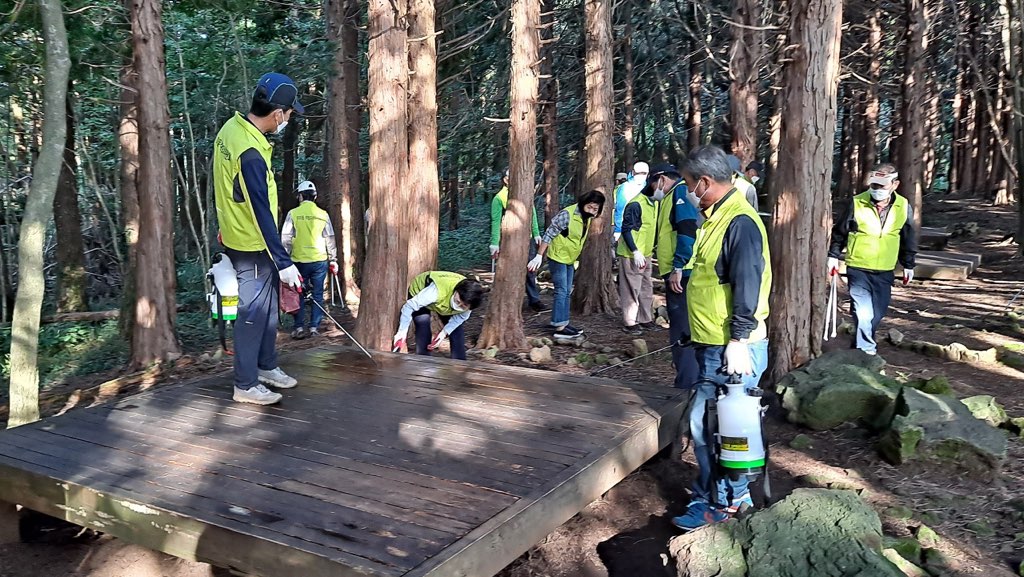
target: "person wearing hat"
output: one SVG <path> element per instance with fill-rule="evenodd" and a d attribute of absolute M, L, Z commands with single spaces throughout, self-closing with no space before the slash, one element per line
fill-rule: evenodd
<path fill-rule="evenodd" d="M 221 240 L 236 271 L 239 295 L 237 319 L 234 325 L 234 401 L 264 405 L 277 403 L 283 396 L 266 388 L 265 384 L 280 389 L 294 388 L 298 383 L 277 366 L 276 342 L 280 284 L 284 284 L 301 291 L 302 277 L 277 233 L 278 209 L 277 187 L 271 167 L 272 146 L 265 135 L 281 133 L 294 114 L 305 112 L 297 97 L 298 89 L 290 77 L 278 73 L 267 73 L 261 77 L 254 91 L 248 114 L 236 113 L 222 126 L 215 139 L 213 153 L 213 173 L 216 208 Z"/>
<path fill-rule="evenodd" d="M 450 359 L 466 360 L 466 351 L 463 324 L 470 317 L 472 310 L 478 308 L 482 302 L 483 290 L 480 283 L 453 272 L 441 271 L 426 271 L 415 276 L 410 284 L 408 292 L 409 298 L 401 310 L 399 327 L 393 339 L 393 350 L 397 352 L 406 345 L 406 337 L 410 323 L 415 325 L 416 354 L 428 356 L 446 340 L 450 340 Z M 445 327 L 431 340 L 431 312 L 438 315 Z"/>
<path fill-rule="evenodd" d="M 763 178 L 765 173 L 764 165 L 760 162 L 756 160 L 749 162 L 744 172 L 746 179 L 752 184 L 756 186 Z"/>
<path fill-rule="evenodd" d="M 587 239 L 592 220 L 601 214 L 605 201 L 605 195 L 599 190 L 591 190 L 580 197 L 578 202 L 559 211 L 544 234 L 536 255 L 528 264 L 528 270 L 534 273 L 540 268 L 545 252 L 549 259 L 548 265 L 554 287 L 554 303 L 552 308 L 551 327 L 557 330 L 553 336 L 557 339 L 572 339 L 582 335 L 582 329 L 569 325 L 569 308 L 576 263 Z"/>
<path fill-rule="evenodd" d="M 644 179 L 644 185 L 640 193 L 627 203 L 623 212 L 621 235 L 617 242 L 616 252 L 619 262 L 618 289 L 624 324 L 623 331 L 634 336 L 642 334 L 642 329 L 657 329 L 652 313 L 653 299 L 653 285 L 651 279 L 653 264 L 652 260 L 657 223 L 658 207 L 665 194 L 664 190 L 654 191 Z"/>
<path fill-rule="evenodd" d="M 757 212 L 759 207 L 757 191 L 752 182 L 748 180 L 741 168 L 742 164 L 739 158 L 731 154 L 727 156 L 730 168 L 734 172 L 733 180 L 733 184 L 743 195 L 751 206 Z"/>
<path fill-rule="evenodd" d="M 676 167 L 666 163 L 653 167 L 647 181 L 647 188 L 654 190 L 657 197 L 661 190 L 665 194 L 659 205 L 656 232 L 655 255 L 657 259 L 658 275 L 665 280 L 666 306 L 669 318 L 669 342 L 674 345 L 672 349 L 673 364 L 676 372 L 674 384 L 677 388 L 691 389 L 697 378 L 697 366 L 693 348 L 690 342 L 690 333 L 685 290 L 691 272 L 685 267 L 692 255 L 699 215 L 696 206 L 687 200 L 687 187 Z"/>
<path fill-rule="evenodd" d="M 302 339 L 308 336 L 314 337 L 319 335 L 318 329 L 323 316 L 323 292 L 326 274 L 337 274 L 336 245 L 333 226 L 328 213 L 316 205 L 317 192 L 314 182 L 304 180 L 297 188 L 297 193 L 300 199 L 300 205 L 288 213 L 281 231 L 282 244 L 288 250 L 316 304 L 312 305 L 310 326 L 307 332 L 304 301 L 295 314 L 295 327 L 291 335 L 293 339 Z"/>
<path fill-rule="evenodd" d="M 492 260 L 498 260 L 499 254 L 501 231 L 501 223 L 507 209 L 508 199 L 508 169 L 505 170 L 502 180 L 502 187 L 492 200 L 491 207 L 491 235 L 489 248 Z M 526 279 L 526 291 L 528 306 L 533 310 L 540 313 L 551 309 L 540 300 L 540 290 L 536 281 L 536 275 L 528 271 Z M 530 255 L 531 259 L 535 256 L 537 246 L 541 243 L 541 238 L 535 204 L 531 202 L 530 206 L 531 212 L 531 230 L 533 241 L 530 246 Z"/>
<path fill-rule="evenodd" d="M 646 162 L 640 161 L 633 164 L 633 172 L 626 182 L 618 185 L 614 191 L 614 198 L 615 204 L 613 214 L 613 243 L 617 243 L 621 235 L 623 216 L 626 205 L 637 196 L 646 184 L 647 176 L 649 172 L 649 166 Z"/>
<path fill-rule="evenodd" d="M 614 179 L 615 181 L 616 188 L 628 180 L 628 174 L 620 172 L 616 174 Z"/>
<path fill-rule="evenodd" d="M 870 355 L 877 354 L 876 331 L 889 306 L 896 262 L 903 266 L 903 285 L 909 284 L 913 280 L 917 248 L 917 240 L 913 226 L 912 206 L 908 200 L 896 192 L 899 184 L 897 169 L 891 164 L 881 164 L 869 176 L 869 190 L 855 196 L 845 209 L 841 218 L 836 220 L 832 231 L 827 263 L 828 275 L 838 274 L 840 256 L 846 248 L 846 269 L 853 314 L 857 326 L 852 345 Z"/>

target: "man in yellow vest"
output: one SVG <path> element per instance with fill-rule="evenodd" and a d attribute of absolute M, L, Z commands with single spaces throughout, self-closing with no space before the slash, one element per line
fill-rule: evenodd
<path fill-rule="evenodd" d="M 653 285 L 651 279 L 653 254 L 657 221 L 658 205 L 664 196 L 664 191 L 656 191 L 645 185 L 641 192 L 625 205 L 622 221 L 621 234 L 617 243 L 616 252 L 619 262 L 618 289 L 624 324 L 623 329 L 626 333 L 634 336 L 642 334 L 642 328 L 652 329 L 656 328 L 653 317 Z"/>
<path fill-rule="evenodd" d="M 507 208 L 508 198 L 508 168 L 502 177 L 502 187 L 492 200 L 491 207 L 491 233 L 489 249 L 493 261 L 499 259 L 499 253 L 501 233 L 501 224 Z M 528 272 L 526 278 L 526 285 L 527 304 L 534 312 L 543 312 L 551 309 L 540 300 L 540 290 L 537 284 L 535 273 Z M 541 241 L 538 219 L 535 204 L 530 203 L 531 216 L 531 232 L 533 241 L 530 245 L 530 255 L 531 259 L 535 256 L 537 247 Z"/>
<path fill-rule="evenodd" d="M 281 237 L 284 248 L 288 250 L 316 304 L 312 306 L 310 327 L 307 333 L 305 321 L 305 306 L 303 302 L 295 315 L 295 327 L 291 336 L 295 339 L 319 336 L 318 328 L 323 317 L 323 292 L 326 275 L 337 273 L 336 246 L 333 226 L 328 213 L 316 205 L 317 192 L 314 182 L 304 180 L 297 188 L 297 193 L 300 198 L 300 205 L 289 212 L 282 228 Z"/>
<path fill-rule="evenodd" d="M 682 169 L 690 201 L 697 204 L 705 219 L 698 231 L 693 255 L 685 267 L 691 271 L 686 290 L 691 336 L 699 368 L 699 375 L 688 418 L 699 474 L 692 488 L 692 500 L 685 514 L 673 519 L 674 525 L 687 531 L 730 518 L 742 507 L 752 505 L 746 474 L 714 480 L 717 463 L 712 463 L 711 444 L 704 427 L 707 402 L 716 397 L 716 388 L 737 378 L 748 389 L 756 389 L 767 364 L 767 334 L 768 300 L 771 284 L 769 245 L 761 219 L 733 184 L 734 173 L 723 150 L 713 145 L 693 149 Z"/>
<path fill-rule="evenodd" d="M 450 338 L 450 358 L 465 361 L 466 353 L 463 323 L 470 317 L 472 310 L 478 308 L 482 302 L 483 290 L 480 283 L 453 272 L 439 271 L 426 271 L 415 276 L 409 286 L 409 298 L 401 310 L 400 324 L 393 340 L 393 348 L 396 352 L 404 346 L 410 322 L 415 325 L 416 354 L 428 356 L 446 340 Z M 431 312 L 437 314 L 445 327 L 431 340 Z"/>
<path fill-rule="evenodd" d="M 277 366 L 276 343 L 280 283 L 301 290 L 301 276 L 281 242 L 277 227 L 277 187 L 271 167 L 272 147 L 265 134 L 282 132 L 293 113 L 301 114 L 305 111 L 297 98 L 297 86 L 284 74 L 268 73 L 261 77 L 254 92 L 250 109 L 246 115 L 237 112 L 222 127 L 215 140 L 213 154 L 213 171 L 216 208 L 222 244 L 236 271 L 239 299 L 234 332 L 234 401 L 264 405 L 277 403 L 283 396 L 266 388 L 263 384 L 282 389 L 295 387 L 297 382 Z"/>
<path fill-rule="evenodd" d="M 840 254 L 846 249 L 846 269 L 853 314 L 857 325 L 853 345 L 871 356 L 877 354 L 877 345 L 874 335 L 889 306 L 895 266 L 899 261 L 903 268 L 903 284 L 907 286 L 913 280 L 917 245 L 913 222 L 912 207 L 906 198 L 896 193 L 899 182 L 896 168 L 890 164 L 882 164 L 872 172 L 869 179 L 869 190 L 855 196 L 834 225 L 828 255 L 827 268 L 830 275 L 838 274 Z"/>
<path fill-rule="evenodd" d="M 728 155 L 729 164 L 734 173 L 733 180 L 733 184 L 744 196 L 749 204 L 753 207 L 756 213 L 759 207 L 758 202 L 757 191 L 752 181 L 748 180 L 746 175 L 741 169 L 742 164 L 739 158 L 734 155 Z"/>
<path fill-rule="evenodd" d="M 549 259 L 548 266 L 554 288 L 554 297 L 550 327 L 555 328 L 554 339 L 564 341 L 579 338 L 583 333 L 582 329 L 569 325 L 570 301 L 576 264 L 586 242 L 592 220 L 601 214 L 605 201 L 605 195 L 599 190 L 591 190 L 580 197 L 578 202 L 567 207 L 558 212 L 545 232 L 536 255 L 528 264 L 528 271 L 535 272 L 540 268 L 545 252 Z"/>

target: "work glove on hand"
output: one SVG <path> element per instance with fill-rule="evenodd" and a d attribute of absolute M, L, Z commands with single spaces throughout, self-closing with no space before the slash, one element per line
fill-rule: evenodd
<path fill-rule="evenodd" d="M 542 242 L 542 237 L 540 236 L 534 236 L 533 239 L 534 243 L 539 247 Z"/>
<path fill-rule="evenodd" d="M 490 254 L 492 259 L 497 259 L 499 252 L 499 245 L 489 245 Z"/>
<path fill-rule="evenodd" d="M 724 368 L 727 374 L 737 374 L 742 375 L 753 374 L 749 348 L 746 343 L 735 341 L 731 341 L 726 345 L 725 354 L 725 364 Z"/>
<path fill-rule="evenodd" d="M 406 346 L 406 340 L 404 335 L 398 332 L 393 338 L 392 352 L 400 352 L 402 348 Z"/>
<path fill-rule="evenodd" d="M 617 243 L 621 235 L 621 232 L 614 232 L 613 235 L 613 243 Z"/>
<path fill-rule="evenodd" d="M 428 351 L 432 351 L 436 349 L 445 341 L 447 336 L 446 332 L 442 328 L 434 338 L 428 346 Z"/>
<path fill-rule="evenodd" d="M 527 267 L 529 272 L 536 272 L 541 266 L 543 257 L 539 254 L 534 257 L 534 258 L 530 260 Z"/>
<path fill-rule="evenodd" d="M 914 276 L 914 268 L 904 269 L 903 274 L 903 285 L 905 286 L 909 284 L 913 280 Z"/>
<path fill-rule="evenodd" d="M 837 274 L 839 269 L 839 258 L 829 257 L 827 260 L 827 270 L 829 276 L 833 276 Z"/>
<path fill-rule="evenodd" d="M 280 281 L 300 293 L 302 292 L 302 278 L 296 266 L 294 264 L 289 267 L 280 271 L 279 273 Z"/>
<path fill-rule="evenodd" d="M 634 250 L 632 254 L 633 256 L 633 262 L 636 267 L 641 270 L 647 266 L 647 259 L 640 250 Z"/>
<path fill-rule="evenodd" d="M 333 276 L 338 274 L 338 264 L 337 262 L 333 260 L 329 262 L 329 273 Z"/>

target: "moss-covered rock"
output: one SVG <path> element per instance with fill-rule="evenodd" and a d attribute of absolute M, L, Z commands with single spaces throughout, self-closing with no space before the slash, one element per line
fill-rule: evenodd
<path fill-rule="evenodd" d="M 978 395 L 962 399 L 963 404 L 968 407 L 975 418 L 986 421 L 994 427 L 998 427 L 1006 422 L 1008 418 L 1004 408 L 990 395 Z"/>

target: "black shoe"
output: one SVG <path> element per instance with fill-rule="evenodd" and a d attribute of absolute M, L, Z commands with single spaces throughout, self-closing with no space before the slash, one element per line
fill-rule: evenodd
<path fill-rule="evenodd" d="M 304 328 L 295 328 L 291 334 L 291 338 L 295 340 L 301 340 L 307 338 L 308 334 Z"/>
<path fill-rule="evenodd" d="M 641 323 L 637 325 L 644 330 L 653 331 L 664 330 L 661 326 L 654 322 L 647 323 Z"/>
<path fill-rule="evenodd" d="M 540 301 L 536 301 L 529 304 L 530 309 L 536 312 L 543 312 L 550 311 L 551 307 L 547 305 Z"/>
<path fill-rule="evenodd" d="M 634 325 L 632 326 L 623 326 L 622 331 L 629 335 L 635 336 L 639 336 L 643 334 L 643 332 L 639 325 Z"/>
<path fill-rule="evenodd" d="M 581 335 L 582 332 L 570 326 L 566 326 L 559 330 L 554 333 L 555 337 L 569 338 L 573 338 Z"/>
<path fill-rule="evenodd" d="M 583 328 L 578 327 L 574 327 L 571 325 L 569 325 L 564 328 L 569 329 L 579 334 L 581 334 L 584 332 Z"/>

